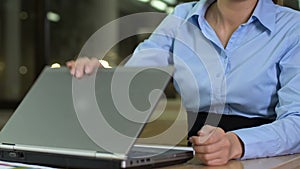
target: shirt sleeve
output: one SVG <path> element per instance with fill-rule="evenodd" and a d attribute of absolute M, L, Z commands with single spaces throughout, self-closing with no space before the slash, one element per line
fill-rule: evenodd
<path fill-rule="evenodd" d="M 150 37 L 143 42 L 138 45 L 133 54 L 126 64 L 124 65 L 129 66 L 165 66 L 169 65 L 172 61 L 172 43 L 174 35 L 173 34 L 173 30 L 170 26 L 171 23 L 170 18 L 172 16 L 167 16 L 151 35 Z"/>
<path fill-rule="evenodd" d="M 130 59 L 126 62 L 125 66 L 165 66 L 173 64 L 173 44 L 176 34 L 178 27 L 184 22 L 185 22 L 184 18 L 185 18 L 189 9 L 186 5 L 179 5 L 175 7 L 174 12 L 166 17 L 155 30 L 148 39 L 138 45 Z"/>
<path fill-rule="evenodd" d="M 280 61 L 278 65 L 279 69 L 279 88 L 277 92 L 278 98 L 278 103 L 275 109 L 277 116 L 276 120 L 272 123 L 256 127 L 250 128 L 240 129 L 232 132 L 237 134 L 243 142 L 245 147 L 245 151 L 242 159 L 265 157 L 280 155 L 291 154 L 300 152 L 300 50 L 299 35 L 290 47 L 288 47 L 284 55 Z"/>

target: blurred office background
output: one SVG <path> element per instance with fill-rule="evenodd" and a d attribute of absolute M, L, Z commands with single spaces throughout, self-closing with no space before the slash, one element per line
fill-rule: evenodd
<path fill-rule="evenodd" d="M 189 1 L 191 0 L 0 0 L 0 122 L 4 123 L 18 105 L 41 71 L 45 65 L 51 65 L 55 63 L 63 65 L 67 61 L 76 57 L 84 44 L 93 33 L 109 22 L 126 15 L 142 12 L 158 12 L 169 13 L 173 10 L 174 6 L 180 3 Z M 148 34 L 143 35 L 136 35 L 123 40 L 107 53 L 106 60 L 112 65 L 117 65 L 126 57 L 131 54 L 138 43 L 148 36 Z M 299 9 L 299 0 L 278 0 L 279 3 Z M 120 28 L 115 30 L 116 36 L 122 31 L 122 24 Z M 142 22 L 149 22 L 145 20 Z M 139 29 L 136 30 L 138 34 Z"/>
<path fill-rule="evenodd" d="M 187 0 L 0 0 L 0 101 L 0 129 L 11 115 L 32 85 L 42 70 L 46 65 L 51 65 L 57 63 L 63 66 L 67 60 L 76 58 L 84 44 L 92 34 L 106 24 L 123 16 L 143 12 L 155 12 L 168 13 L 172 12 L 174 6 Z M 130 55 L 138 43 L 149 36 L 149 34 L 140 34 L 125 39 L 120 42 L 110 50 L 105 58 L 112 66 L 117 65 L 128 56 Z M 122 33 L 122 24 L 118 28 L 114 28 L 115 34 L 115 38 Z M 139 28 L 132 27 L 137 34 L 142 30 L 147 30 L 147 27 Z M 155 18 L 155 24 L 158 24 L 162 18 Z M 151 20 L 142 20 L 151 24 Z"/>
<path fill-rule="evenodd" d="M 70 59 L 76 58 L 81 49 L 84 44 L 93 33 L 106 24 L 120 17 L 131 14 L 141 12 L 170 12 L 176 4 L 185 1 L 183 0 L 106 0 L 0 0 L 0 99 L 0 108 L 14 109 L 18 104 L 30 87 L 45 65 L 51 65 L 55 63 L 63 64 Z M 111 65 L 117 65 L 125 57 L 131 54 L 136 45 L 148 35 L 137 35 L 124 40 L 108 53 L 107 58 Z M 116 35 L 120 33 L 121 29 L 115 31 Z"/>

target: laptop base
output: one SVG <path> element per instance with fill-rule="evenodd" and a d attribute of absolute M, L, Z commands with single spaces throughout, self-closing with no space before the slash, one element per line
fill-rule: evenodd
<path fill-rule="evenodd" d="M 76 168 L 95 169 L 106 169 L 129 168 L 153 168 L 166 166 L 184 163 L 192 158 L 194 156 L 188 152 L 183 152 L 184 158 L 178 158 L 178 160 L 168 161 L 169 160 L 146 164 L 147 162 L 145 158 L 140 159 L 136 158 L 126 159 L 128 160 L 104 159 L 99 159 L 87 157 L 82 157 L 67 155 L 48 153 L 33 152 L 27 151 L 22 151 L 8 150 L 0 149 L 0 160 L 9 162 L 13 162 L 31 164 L 42 165 L 50 167 Z M 131 162 L 132 166 L 125 166 L 126 163 L 130 164 Z M 185 158 L 188 154 L 191 158 Z M 161 157 L 157 157 L 157 159 L 162 159 Z M 137 162 L 139 164 L 136 166 Z"/>

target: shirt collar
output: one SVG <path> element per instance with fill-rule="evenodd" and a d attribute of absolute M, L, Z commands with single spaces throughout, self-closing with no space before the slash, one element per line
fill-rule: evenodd
<path fill-rule="evenodd" d="M 196 4 L 191 10 L 188 15 L 187 19 L 189 19 L 194 16 L 200 16 L 204 18 L 207 8 L 216 0 L 198 0 L 200 1 L 196 3 Z"/>
<path fill-rule="evenodd" d="M 248 22 L 251 22 L 256 19 L 255 18 L 265 27 L 270 31 L 272 32 L 275 28 L 276 6 L 272 1 L 273 0 L 258 0 L 257 6 L 256 7 L 251 17 Z M 196 4 L 191 10 L 188 15 L 187 20 L 194 16 L 199 16 L 200 21 L 205 18 L 204 17 L 207 9 L 215 0 L 200 0 L 200 1 L 196 3 Z"/>
<path fill-rule="evenodd" d="M 275 27 L 276 13 L 276 5 L 271 1 L 273 0 L 258 0 L 257 6 L 256 7 L 249 21 L 253 20 L 255 18 L 265 27 L 270 31 L 274 31 Z"/>

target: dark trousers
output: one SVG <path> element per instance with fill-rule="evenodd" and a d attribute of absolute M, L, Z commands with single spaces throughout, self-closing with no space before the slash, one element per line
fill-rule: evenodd
<path fill-rule="evenodd" d="M 209 113 L 209 118 L 207 119 L 208 114 L 207 112 L 203 112 L 195 113 L 188 112 L 188 121 L 189 127 L 188 138 L 192 136 L 196 136 L 198 131 L 205 125 L 208 124 L 208 125 L 217 126 L 223 129 L 225 132 L 243 128 L 246 128 L 258 126 L 265 124 L 270 123 L 274 121 L 273 119 L 255 118 L 249 118 L 241 116 L 233 115 L 224 115 L 212 113 Z M 187 145 L 190 145 L 189 141 Z"/>

